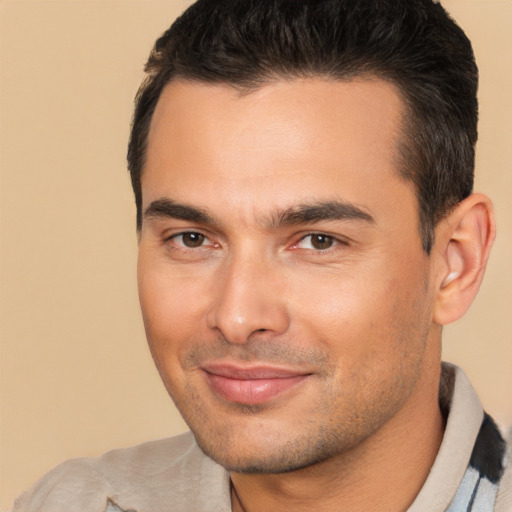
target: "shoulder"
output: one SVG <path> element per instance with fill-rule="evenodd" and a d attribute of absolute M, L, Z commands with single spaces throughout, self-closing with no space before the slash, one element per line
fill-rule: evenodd
<path fill-rule="evenodd" d="M 66 512 L 155 511 L 165 509 L 164 503 L 178 499 L 190 493 L 196 493 L 202 479 L 217 480 L 220 486 L 225 478 L 223 469 L 205 456 L 197 446 L 191 432 L 175 437 L 146 443 L 130 448 L 113 450 L 97 458 L 84 458 L 69 460 L 56 467 L 42 478 L 16 501 L 12 512 Z M 179 503 L 176 510 L 180 510 Z"/>

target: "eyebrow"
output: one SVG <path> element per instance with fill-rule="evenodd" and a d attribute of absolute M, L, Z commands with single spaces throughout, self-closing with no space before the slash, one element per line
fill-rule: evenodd
<path fill-rule="evenodd" d="M 269 230 L 287 226 L 316 223 L 324 221 L 343 220 L 353 221 L 351 220 L 363 221 L 371 224 L 375 223 L 373 216 L 361 208 L 350 203 L 337 201 L 315 202 L 294 206 L 273 213 L 262 223 Z M 211 214 L 205 209 L 177 202 L 169 198 L 162 198 L 152 202 L 144 212 L 144 218 L 164 219 L 169 218 L 204 224 L 215 225 L 219 224 Z"/>
<path fill-rule="evenodd" d="M 206 224 L 215 224 L 214 218 L 204 209 L 176 202 L 168 198 L 162 198 L 152 202 L 144 212 L 144 218 L 150 218 L 159 219 L 170 218 Z"/>
<path fill-rule="evenodd" d="M 323 202 L 316 202 L 309 204 L 303 204 L 286 209 L 271 216 L 268 224 L 270 228 L 285 226 L 316 223 L 324 221 L 347 220 L 352 220 L 363 221 L 372 224 L 376 223 L 373 216 L 361 208 L 349 203 L 337 201 L 327 201 Z"/>

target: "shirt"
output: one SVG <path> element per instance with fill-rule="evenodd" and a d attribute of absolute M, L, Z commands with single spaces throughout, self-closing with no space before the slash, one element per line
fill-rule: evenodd
<path fill-rule="evenodd" d="M 129 448 L 113 450 L 98 458 L 82 458 L 67 461 L 52 470 L 16 501 L 12 512 L 166 512 L 231 512 L 230 483 L 229 473 L 203 453 L 197 445 L 192 434 L 188 432 L 179 436 L 147 443 Z M 478 398 L 467 378 L 460 368 L 444 363 L 440 389 L 440 406 L 447 419 L 442 443 L 428 477 L 408 512 L 512 512 L 512 469 L 510 443 L 508 447 L 491 417 L 485 414 Z"/>

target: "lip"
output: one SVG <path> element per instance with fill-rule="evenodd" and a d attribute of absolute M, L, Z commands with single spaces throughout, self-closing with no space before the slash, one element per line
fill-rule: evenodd
<path fill-rule="evenodd" d="M 251 405 L 262 404 L 297 386 L 312 374 L 290 369 L 263 365 L 246 367 L 228 364 L 210 364 L 202 367 L 210 388 L 218 395 L 226 401 L 240 404 Z"/>

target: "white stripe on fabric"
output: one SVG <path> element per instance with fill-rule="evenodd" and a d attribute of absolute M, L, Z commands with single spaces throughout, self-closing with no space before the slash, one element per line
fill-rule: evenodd
<path fill-rule="evenodd" d="M 478 488 L 471 510 L 477 512 L 492 512 L 493 510 L 497 492 L 497 485 L 493 483 L 486 478 L 481 478 L 479 483 Z"/>
<path fill-rule="evenodd" d="M 480 474 L 476 469 L 469 467 L 466 471 L 455 496 L 446 512 L 466 512 L 470 503 L 473 492 L 480 478 Z"/>

